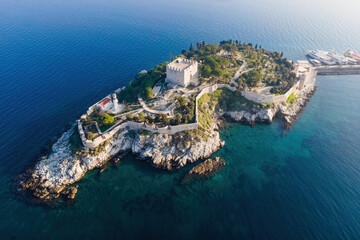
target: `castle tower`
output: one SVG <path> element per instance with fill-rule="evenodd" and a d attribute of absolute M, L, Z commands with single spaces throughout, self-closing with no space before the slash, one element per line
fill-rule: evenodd
<path fill-rule="evenodd" d="M 114 107 L 114 111 L 115 113 L 119 112 L 119 106 L 117 97 L 115 93 L 113 94 L 112 95 Z"/>

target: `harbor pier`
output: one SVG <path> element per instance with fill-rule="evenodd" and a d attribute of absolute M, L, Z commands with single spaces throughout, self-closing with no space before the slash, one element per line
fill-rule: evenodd
<path fill-rule="evenodd" d="M 320 66 L 316 67 L 317 73 L 319 75 L 360 75 L 360 65 L 334 65 L 332 66 Z"/>

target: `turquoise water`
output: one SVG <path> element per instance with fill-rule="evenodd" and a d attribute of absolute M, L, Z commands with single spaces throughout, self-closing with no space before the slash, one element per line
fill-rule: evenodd
<path fill-rule="evenodd" d="M 338 2 L 299 0 L 289 2 L 260 0 L 254 1 L 167 1 L 163 0 L 151 1 L 137 0 L 129 2 L 108 0 L 44 1 L 39 0 L 30 2 L 5 0 L 0 7 L 0 117 L 0 227 L 1 239 L 64 239 L 133 238 L 197 239 L 201 238 L 290 239 L 359 239 L 360 193 L 359 189 L 360 121 L 360 76 L 342 76 L 318 77 L 318 90 L 291 131 L 283 133 L 280 123 L 250 127 L 233 123 L 220 133 L 227 145 L 214 155 L 226 158 L 227 165 L 224 170 L 210 179 L 181 184 L 181 178 L 192 166 L 173 172 L 158 170 L 129 156 L 125 157 L 118 167 L 111 167 L 103 173 L 91 172 L 81 181 L 77 201 L 72 205 L 53 208 L 30 204 L 19 197 L 12 187 L 13 179 L 38 157 L 43 146 L 84 112 L 89 105 L 113 90 L 127 83 L 137 72 L 169 59 L 170 52 L 175 54 L 197 41 L 215 42 L 230 38 L 259 44 L 268 49 L 282 51 L 289 59 L 303 59 L 305 50 L 316 48 L 343 51 L 350 47 L 359 49 L 360 23 L 358 15 L 359 4 L 349 0 Z"/>

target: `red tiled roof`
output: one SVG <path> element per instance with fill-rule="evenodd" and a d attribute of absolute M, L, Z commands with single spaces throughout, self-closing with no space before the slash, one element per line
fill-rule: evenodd
<path fill-rule="evenodd" d="M 110 98 L 106 98 L 100 102 L 99 104 L 102 108 L 103 107 L 112 100 L 108 99 Z"/>

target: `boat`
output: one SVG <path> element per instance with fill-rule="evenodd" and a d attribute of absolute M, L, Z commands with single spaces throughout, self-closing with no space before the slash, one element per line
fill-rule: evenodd
<path fill-rule="evenodd" d="M 347 50 L 344 54 L 344 56 L 345 56 L 349 58 L 351 58 L 357 61 L 358 62 L 360 62 L 360 54 L 359 54 L 355 51 L 352 49 Z"/>
<path fill-rule="evenodd" d="M 336 62 L 333 58 L 329 56 L 329 52 L 321 50 L 311 50 L 306 52 L 309 57 L 319 61 L 322 63 L 326 65 L 335 65 L 336 63 Z"/>
<path fill-rule="evenodd" d="M 309 58 L 311 59 L 309 59 L 310 63 L 311 63 L 315 66 L 320 66 L 321 64 L 322 63 L 318 60 Z"/>
<path fill-rule="evenodd" d="M 355 59 L 351 58 L 350 58 L 339 53 L 335 51 L 333 51 L 328 53 L 328 56 L 332 58 L 337 64 L 342 65 L 357 64 L 357 61 Z"/>

